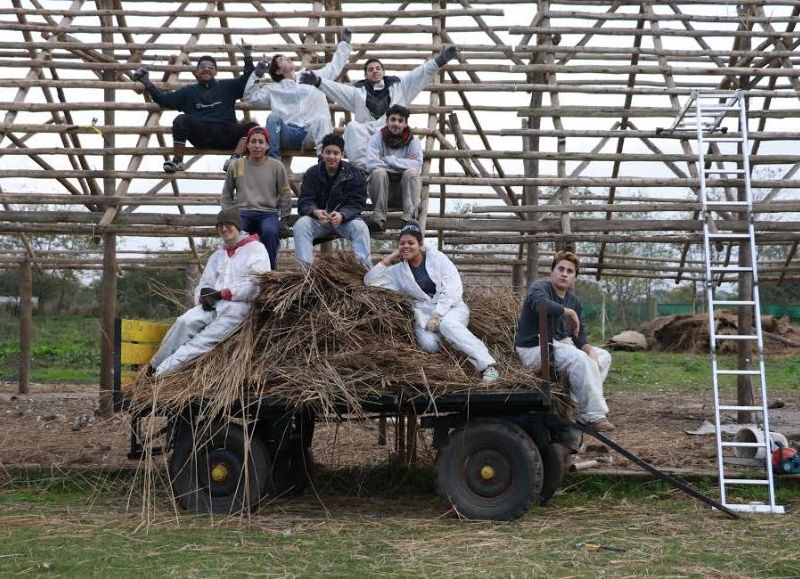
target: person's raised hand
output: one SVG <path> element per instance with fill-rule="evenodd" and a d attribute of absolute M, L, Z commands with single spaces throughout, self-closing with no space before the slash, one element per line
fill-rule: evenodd
<path fill-rule="evenodd" d="M 259 62 L 255 65 L 254 73 L 258 78 L 262 78 L 268 70 L 268 63 L 266 59 L 266 54 L 261 60 L 257 61 Z"/>
<path fill-rule="evenodd" d="M 239 47 L 242 53 L 244 59 L 252 58 L 252 44 L 246 43 L 244 39 L 240 37 L 240 42 Z"/>
<path fill-rule="evenodd" d="M 312 71 L 305 71 L 300 74 L 299 78 L 299 82 L 302 84 L 313 85 L 311 86 L 319 87 L 321 82 L 321 78 Z"/>
<path fill-rule="evenodd" d="M 133 80 L 141 83 L 146 86 L 150 84 L 149 73 L 148 69 L 144 66 L 140 66 L 132 75 Z"/>
<path fill-rule="evenodd" d="M 349 44 L 352 39 L 352 32 L 347 26 L 343 26 L 340 30 L 340 40 L 345 42 Z"/>
<path fill-rule="evenodd" d="M 451 44 L 443 47 L 435 58 L 435 61 L 438 66 L 443 66 L 457 55 L 458 51 L 457 47 Z"/>

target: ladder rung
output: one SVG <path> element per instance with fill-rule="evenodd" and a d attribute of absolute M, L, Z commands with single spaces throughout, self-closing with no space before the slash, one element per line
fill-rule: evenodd
<path fill-rule="evenodd" d="M 741 306 L 747 306 L 745 305 L 754 306 L 756 301 L 748 300 L 719 300 L 712 302 L 714 306 L 720 305 L 723 306 L 730 306 L 734 305 Z"/>
<path fill-rule="evenodd" d="M 764 411 L 763 407 L 757 406 L 752 406 L 730 405 L 721 405 L 717 407 L 721 411 Z"/>
<path fill-rule="evenodd" d="M 717 374 L 726 375 L 760 375 L 760 371 L 756 370 L 717 370 Z"/>
<path fill-rule="evenodd" d="M 708 236 L 711 239 L 749 239 L 750 235 L 746 233 L 709 233 Z"/>
<path fill-rule="evenodd" d="M 745 201 L 706 201 L 706 205 L 709 206 L 723 205 L 726 206 L 750 206 L 749 202 Z"/>
<path fill-rule="evenodd" d="M 728 485 L 732 484 L 747 485 L 769 485 L 770 481 L 766 479 L 729 479 L 725 478 L 723 484 Z"/>
<path fill-rule="evenodd" d="M 756 340 L 758 336 L 754 335 L 749 335 L 727 334 L 714 334 L 714 339 L 722 339 L 743 341 L 750 340 Z"/>
<path fill-rule="evenodd" d="M 706 137 L 703 141 L 710 142 L 742 142 L 742 138 L 732 137 Z"/>
<path fill-rule="evenodd" d="M 766 442 L 737 442 L 721 442 L 721 447 L 751 448 L 766 448 Z"/>
<path fill-rule="evenodd" d="M 702 111 L 738 111 L 739 109 L 738 107 L 732 106 L 720 105 L 716 106 L 712 105 L 702 106 Z"/>

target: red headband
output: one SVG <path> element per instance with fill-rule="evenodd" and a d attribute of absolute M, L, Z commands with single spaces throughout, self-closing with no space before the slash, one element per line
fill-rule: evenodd
<path fill-rule="evenodd" d="M 269 132 L 265 128 L 258 126 L 254 126 L 248 130 L 247 135 L 248 140 L 252 135 L 256 133 L 260 133 L 264 135 L 265 139 L 269 140 Z"/>

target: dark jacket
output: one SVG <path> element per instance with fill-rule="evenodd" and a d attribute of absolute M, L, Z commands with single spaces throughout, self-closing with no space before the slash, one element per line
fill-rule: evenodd
<path fill-rule="evenodd" d="M 245 59 L 243 73 L 240 77 L 233 79 L 213 80 L 207 83 L 196 82 L 173 91 L 163 92 L 151 83 L 147 89 L 153 100 L 162 108 L 178 110 L 188 115 L 199 118 L 210 123 L 218 123 L 233 124 L 237 122 L 235 114 L 235 102 L 242 97 L 247 80 L 254 69 L 252 58 Z"/>
<path fill-rule="evenodd" d="M 519 318 L 514 343 L 518 347 L 534 347 L 539 345 L 539 322 L 538 313 L 540 307 L 544 307 L 547 313 L 549 333 L 555 342 L 571 336 L 576 347 L 581 348 L 589 342 L 585 330 L 581 304 L 576 296 L 570 289 L 562 300 L 549 280 L 541 280 L 532 284 L 526 297 Z M 563 314 L 565 307 L 575 310 L 579 317 L 580 323 L 579 333 L 577 337 L 572 336 Z"/>
<path fill-rule="evenodd" d="M 318 164 L 308 169 L 303 176 L 300 194 L 298 201 L 298 211 L 299 215 L 313 216 L 313 212 L 319 208 L 329 212 L 338 211 L 343 215 L 343 223 L 359 216 L 366 207 L 367 192 L 365 178 L 363 172 L 354 168 L 350 163 L 342 161 L 338 173 L 332 183 L 327 178 L 324 161 L 320 160 Z"/>

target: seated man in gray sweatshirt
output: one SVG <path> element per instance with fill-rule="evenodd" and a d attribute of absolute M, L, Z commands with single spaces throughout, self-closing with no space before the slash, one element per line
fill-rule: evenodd
<path fill-rule="evenodd" d="M 287 235 L 288 229 L 282 220 L 289 215 L 291 208 L 291 191 L 286 170 L 280 161 L 267 156 L 270 135 L 266 129 L 257 126 L 250 129 L 247 134 L 247 157 L 237 159 L 230 164 L 223 187 L 221 203 L 223 210 L 238 206 L 243 230 L 249 233 L 258 233 L 260 240 L 266 248 L 270 259 L 272 270 L 277 269 L 277 256 L 280 234 Z"/>
<path fill-rule="evenodd" d="M 404 222 L 417 218 L 420 200 L 423 151 L 419 139 L 413 135 L 408 125 L 409 110 L 401 105 L 393 105 L 388 109 L 386 126 L 371 136 L 367 145 L 366 168 L 369 173 L 368 184 L 368 192 L 373 205 L 372 219 L 367 223 L 372 232 L 384 232 L 388 206 L 402 206 Z"/>

